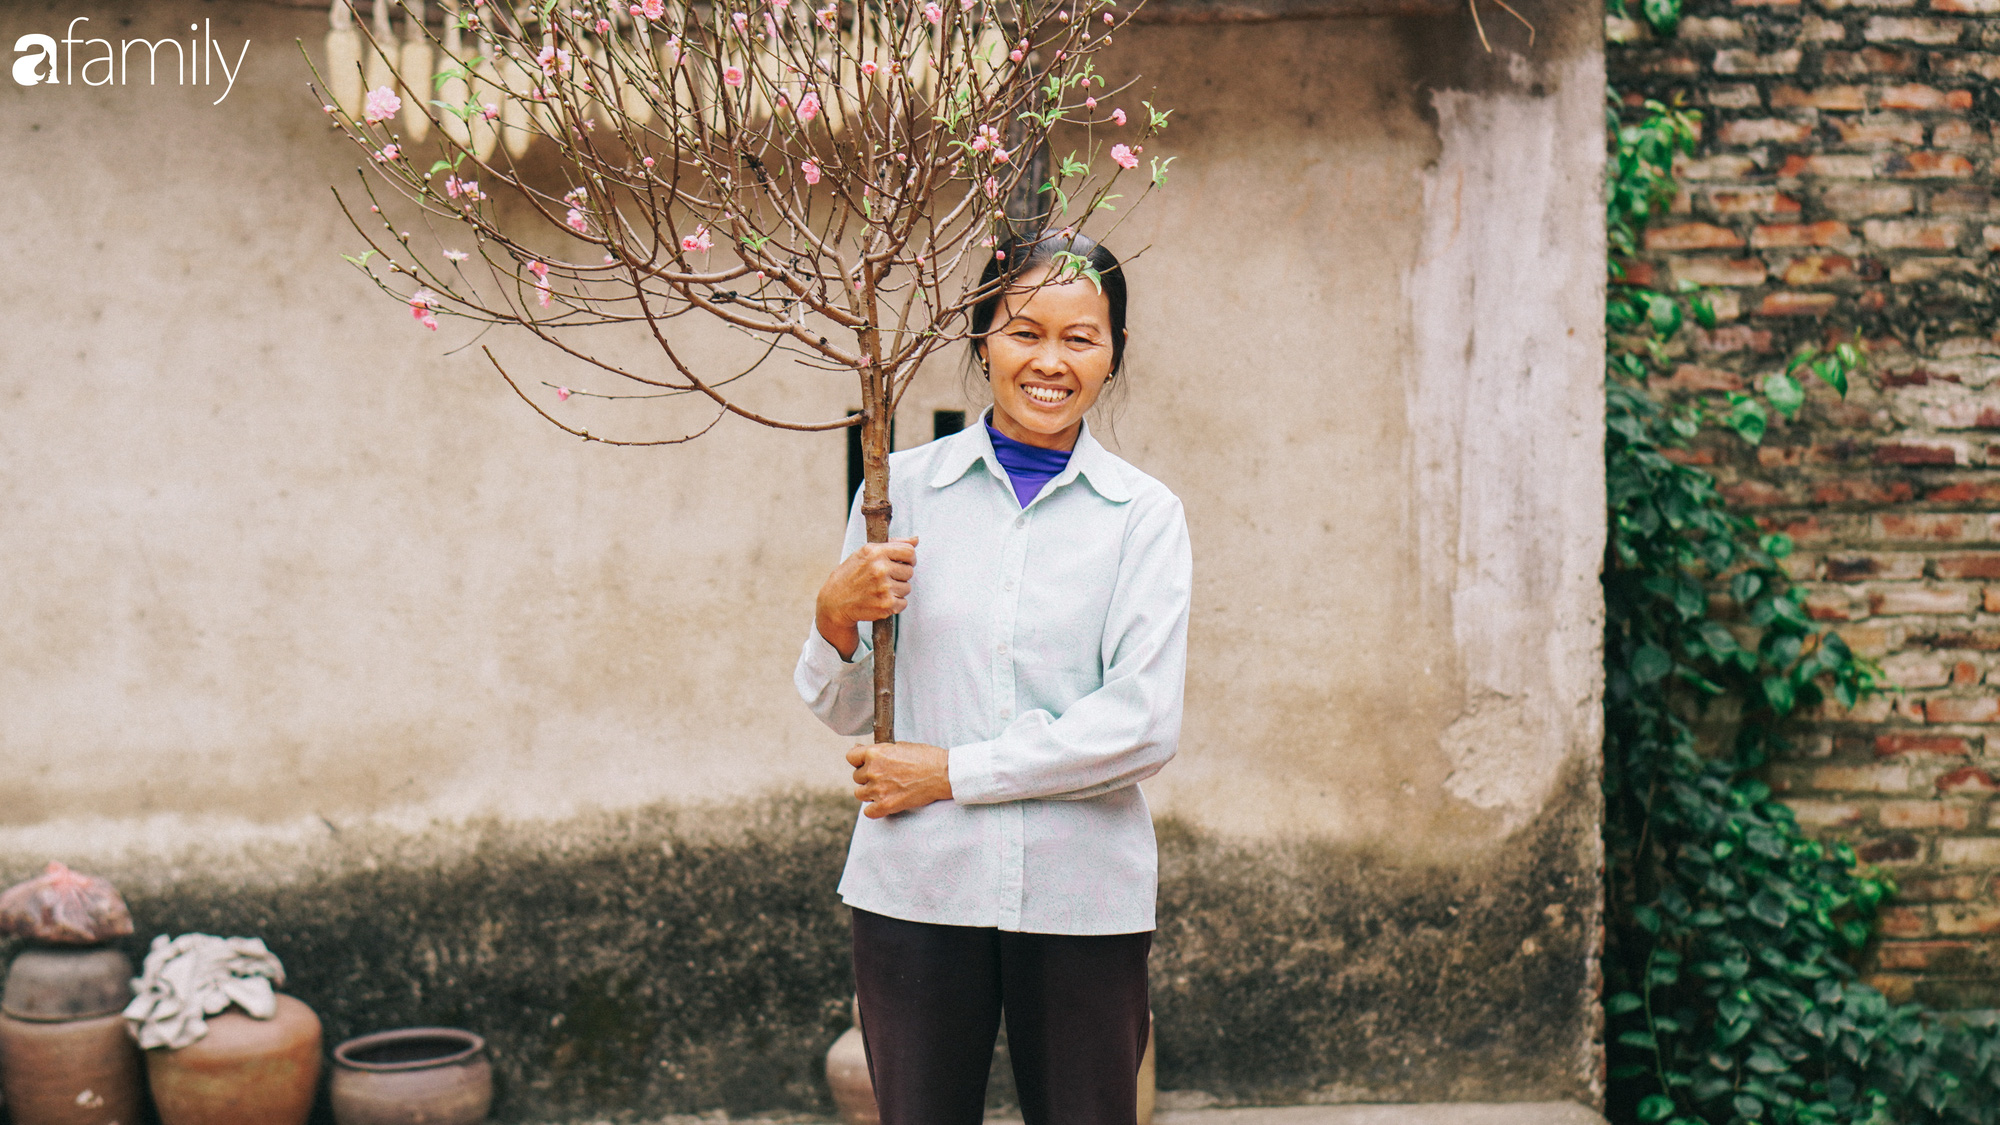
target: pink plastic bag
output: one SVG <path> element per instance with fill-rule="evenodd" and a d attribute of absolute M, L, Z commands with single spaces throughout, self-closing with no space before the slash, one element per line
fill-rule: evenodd
<path fill-rule="evenodd" d="M 0 893 L 0 932 L 49 943 L 90 944 L 133 933 L 133 925 L 128 908 L 116 889 L 106 880 L 74 872 L 59 862 L 51 862 L 43 874 Z"/>

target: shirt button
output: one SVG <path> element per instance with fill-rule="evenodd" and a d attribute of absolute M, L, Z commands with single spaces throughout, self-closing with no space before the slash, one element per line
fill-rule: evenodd
<path fill-rule="evenodd" d="M 998 645 L 997 650 L 1000 655 L 1006 655 L 1008 651 L 1008 644 L 1002 643 Z"/>
<path fill-rule="evenodd" d="M 1010 578 L 1003 585 L 1004 590 L 1011 591 L 1015 589 L 1015 581 Z"/>
<path fill-rule="evenodd" d="M 1027 520 L 1027 516 L 1024 514 L 1016 518 L 1015 525 L 1016 529 L 1025 527 Z"/>

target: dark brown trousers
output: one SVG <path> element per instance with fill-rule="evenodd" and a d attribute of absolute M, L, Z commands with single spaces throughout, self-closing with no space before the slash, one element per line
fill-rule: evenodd
<path fill-rule="evenodd" d="M 853 959 L 869 1066 L 883 1125 L 980 1125 L 999 1021 L 1004 1013 L 1016 1084 L 1026 1125 L 1135 1125 L 1137 1074 L 1149 1031 L 1147 965 L 1152 932 L 1101 936 L 1035 934 L 914 922 L 853 910 Z"/>

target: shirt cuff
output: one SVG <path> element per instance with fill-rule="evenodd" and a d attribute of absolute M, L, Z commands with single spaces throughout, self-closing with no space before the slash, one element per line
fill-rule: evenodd
<path fill-rule="evenodd" d="M 805 670 L 825 682 L 831 682 L 852 674 L 856 665 L 864 661 L 872 652 L 865 630 L 860 633 L 860 640 L 852 660 L 844 659 L 837 649 L 826 640 L 815 625 L 810 629 L 803 655 Z"/>
<path fill-rule="evenodd" d="M 966 804 L 996 803 L 1012 799 L 1005 790 L 998 775 L 996 752 L 998 740 L 989 740 L 948 748 L 948 774 L 954 801 Z"/>

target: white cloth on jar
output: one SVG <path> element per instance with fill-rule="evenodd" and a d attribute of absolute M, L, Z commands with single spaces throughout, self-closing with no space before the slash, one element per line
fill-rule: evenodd
<path fill-rule="evenodd" d="M 207 1033 L 206 1016 L 219 1014 L 233 1003 L 255 1018 L 268 1019 L 276 1014 L 275 986 L 284 983 L 284 971 L 278 958 L 257 938 L 226 938 L 193 933 L 170 939 L 164 934 L 154 937 L 140 976 L 133 981 L 135 998 L 123 1012 L 129 1029 L 143 1050 L 159 1047 L 178 1049 L 195 1043 Z"/>

